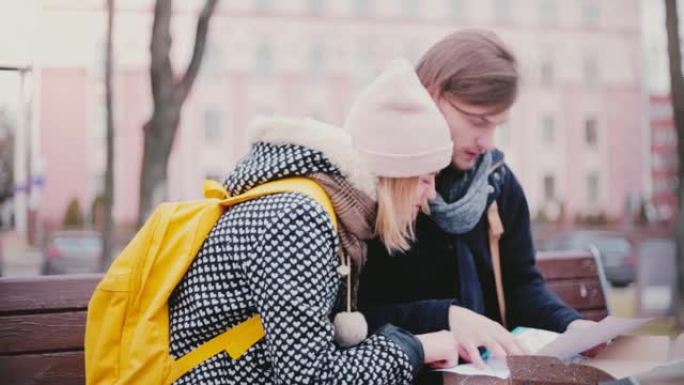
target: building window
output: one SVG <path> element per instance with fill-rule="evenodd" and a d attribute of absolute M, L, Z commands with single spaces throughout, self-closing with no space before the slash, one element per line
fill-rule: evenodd
<path fill-rule="evenodd" d="M 553 72 L 553 62 L 549 59 L 547 59 L 542 62 L 540 72 L 540 76 L 541 80 L 540 82 L 543 87 L 551 87 L 553 84 L 554 73 Z"/>
<path fill-rule="evenodd" d="M 543 143 L 548 144 L 553 144 L 555 140 L 555 122 L 553 116 L 547 115 L 542 118 L 542 135 Z"/>
<path fill-rule="evenodd" d="M 272 73 L 272 55 L 272 49 L 269 43 L 263 42 L 257 45 L 255 56 L 256 56 L 256 63 L 255 67 L 256 73 L 260 76 L 270 76 Z"/>
<path fill-rule="evenodd" d="M 353 64 L 353 76 L 356 83 L 360 86 L 365 86 L 371 80 L 374 75 L 372 68 L 371 48 L 367 45 L 360 45 L 355 53 L 355 56 Z"/>
<path fill-rule="evenodd" d="M 668 99 L 667 103 L 659 103 L 657 104 L 651 103 L 650 108 L 650 117 L 654 119 L 667 119 L 672 118 L 673 114 L 672 104 L 671 106 Z"/>
<path fill-rule="evenodd" d="M 94 129 L 94 139 L 102 142 L 106 141 L 107 133 L 107 110 L 105 101 L 104 100 L 95 105 L 95 121 L 92 126 Z"/>
<path fill-rule="evenodd" d="M 327 0 L 308 0 L 308 9 L 310 13 L 318 15 L 319 15 L 325 12 Z"/>
<path fill-rule="evenodd" d="M 220 174 L 222 173 L 214 172 L 210 172 L 205 174 L 205 180 L 213 180 L 218 182 L 222 182 L 224 181 L 224 177 Z"/>
<path fill-rule="evenodd" d="M 324 122 L 329 121 L 326 114 L 323 112 L 324 108 L 311 108 L 310 111 L 311 111 L 309 115 L 312 119 Z"/>
<path fill-rule="evenodd" d="M 599 176 L 597 172 L 591 172 L 587 177 L 586 193 L 587 203 L 593 204 L 598 202 L 599 198 Z"/>
<path fill-rule="evenodd" d="M 309 66 L 310 70 L 309 72 L 312 76 L 317 78 L 321 77 L 324 73 L 324 66 L 325 62 L 324 51 L 323 45 L 319 42 L 316 42 L 311 45 L 309 49 Z"/>
<path fill-rule="evenodd" d="M 202 64 L 199 70 L 204 74 L 210 76 L 215 76 L 220 74 L 223 68 L 222 55 L 222 50 L 220 45 L 212 42 L 209 42 L 206 47 Z"/>
<path fill-rule="evenodd" d="M 595 118 L 588 118 L 585 122 L 585 140 L 586 144 L 592 146 L 596 146 L 598 142 L 598 133 L 597 122 Z"/>
<path fill-rule="evenodd" d="M 104 195 L 105 189 L 106 178 L 104 173 L 99 173 L 95 175 L 94 180 L 95 189 L 96 195 Z"/>
<path fill-rule="evenodd" d="M 93 51 L 95 55 L 94 56 L 94 62 L 92 71 L 95 76 L 99 78 L 103 78 L 105 74 L 105 67 L 106 55 L 107 49 L 106 41 L 103 37 L 103 39 L 98 39 L 95 46 Z"/>
<path fill-rule="evenodd" d="M 541 22 L 544 25 L 549 26 L 557 24 L 557 0 L 540 0 L 539 6 Z"/>
<path fill-rule="evenodd" d="M 360 16 L 367 16 L 371 13 L 372 9 L 372 7 L 371 0 L 354 0 L 354 11 L 355 15 Z"/>
<path fill-rule="evenodd" d="M 545 201 L 551 201 L 555 200 L 556 194 L 555 178 L 551 175 L 546 175 L 543 180 L 544 190 L 544 197 Z"/>
<path fill-rule="evenodd" d="M 657 145 L 665 145 L 672 144 L 676 143 L 677 139 L 676 135 L 674 130 L 670 129 L 660 129 L 654 128 L 652 132 L 653 138 L 653 143 Z"/>
<path fill-rule="evenodd" d="M 601 0 L 584 0 L 582 4 L 582 8 L 581 12 L 582 18 L 582 22 L 585 27 L 595 27 L 599 25 L 600 19 L 600 11 L 599 4 Z"/>
<path fill-rule="evenodd" d="M 272 9 L 273 5 L 273 0 L 254 0 L 254 9 L 258 11 L 268 11 Z"/>
<path fill-rule="evenodd" d="M 662 155 L 657 153 L 652 155 L 652 167 L 654 171 L 659 171 L 665 168 L 665 162 Z"/>
<path fill-rule="evenodd" d="M 498 126 L 495 131 L 495 141 L 498 146 L 502 147 L 506 147 L 510 145 L 510 127 L 509 123 L 505 123 Z"/>
<path fill-rule="evenodd" d="M 511 17 L 511 13 L 510 4 L 509 0 L 495 0 L 494 4 L 495 8 L 495 20 L 499 22 L 505 22 L 510 21 Z"/>
<path fill-rule="evenodd" d="M 448 4 L 449 12 L 452 18 L 465 18 L 465 0 L 447 0 Z"/>
<path fill-rule="evenodd" d="M 418 61 L 420 53 L 419 49 L 416 48 L 416 46 L 412 44 L 409 44 L 404 47 L 403 52 L 403 56 L 412 63 L 416 63 Z"/>
<path fill-rule="evenodd" d="M 592 55 L 588 55 L 584 57 L 583 66 L 583 72 L 585 84 L 589 87 L 594 88 L 598 86 L 599 80 L 598 66 L 596 58 Z"/>
<path fill-rule="evenodd" d="M 415 17 L 419 15 L 419 6 L 420 4 L 418 0 L 402 0 L 402 5 L 403 15 L 407 17 Z"/>
<path fill-rule="evenodd" d="M 215 110 L 207 110 L 204 115 L 205 139 L 206 142 L 211 143 L 221 139 L 222 135 L 221 120 L 221 115 L 219 111 Z"/>
<path fill-rule="evenodd" d="M 260 104 L 256 105 L 254 111 L 256 112 L 253 114 L 257 115 L 268 116 L 275 114 L 275 109 L 270 105 L 266 104 Z"/>

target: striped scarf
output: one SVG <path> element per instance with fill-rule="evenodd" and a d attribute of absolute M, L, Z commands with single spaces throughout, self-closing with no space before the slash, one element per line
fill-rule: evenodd
<path fill-rule="evenodd" d="M 352 186 L 343 176 L 320 173 L 309 174 L 308 177 L 318 182 L 326 191 L 331 198 L 338 221 L 338 234 L 340 242 L 341 259 L 346 255 L 351 259 L 351 277 L 352 285 L 351 296 L 352 308 L 356 306 L 356 294 L 358 287 L 358 279 L 360 272 L 366 261 L 367 253 L 367 246 L 366 241 L 373 237 L 375 223 L 377 212 L 377 204 L 371 197 Z"/>

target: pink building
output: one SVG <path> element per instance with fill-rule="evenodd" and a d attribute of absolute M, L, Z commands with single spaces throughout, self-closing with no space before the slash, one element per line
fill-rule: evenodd
<path fill-rule="evenodd" d="M 246 151 L 245 130 L 249 119 L 257 114 L 309 115 L 340 124 L 354 95 L 393 57 L 404 56 L 414 61 L 437 39 L 462 27 L 493 28 L 517 52 L 523 77 L 523 89 L 509 123 L 498 130 L 497 141 L 526 190 L 533 214 L 556 216 L 562 206 L 568 218 L 601 213 L 613 218 L 622 217 L 629 202 L 643 197 L 650 181 L 648 135 L 638 0 L 565 1 L 555 0 L 445 0 L 365 1 L 359 0 L 222 1 L 212 21 L 208 48 L 201 73 L 186 105 L 169 167 L 171 199 L 198 198 L 204 177 L 222 178 Z M 86 209 L 102 189 L 104 164 L 104 94 L 102 73 L 105 26 L 104 2 L 100 0 L 48 0 L 40 7 L 35 61 L 41 70 L 40 97 L 40 152 L 44 160 L 45 181 L 39 208 L 45 221 L 60 222 L 69 199 L 77 198 Z M 115 218 L 120 222 L 131 222 L 136 214 L 142 139 L 141 127 L 151 112 L 148 73 L 152 1 L 117 1 L 115 48 L 116 55 L 116 189 Z M 175 2 L 173 54 L 177 70 L 190 58 L 196 13 L 203 1 Z"/>

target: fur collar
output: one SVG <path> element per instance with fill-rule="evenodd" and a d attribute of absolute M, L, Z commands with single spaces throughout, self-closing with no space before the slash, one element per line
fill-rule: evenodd
<path fill-rule="evenodd" d="M 342 128 L 309 118 L 301 119 L 289 118 L 276 116 L 255 118 L 249 125 L 248 139 L 251 145 L 260 141 L 277 145 L 290 144 L 300 145 L 319 151 L 325 155 L 331 163 L 337 167 L 341 173 L 354 187 L 376 199 L 376 179 L 369 171 L 367 166 L 353 148 L 351 136 Z"/>

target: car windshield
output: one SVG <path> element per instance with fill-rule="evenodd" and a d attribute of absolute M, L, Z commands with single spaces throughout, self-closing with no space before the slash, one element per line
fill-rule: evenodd
<path fill-rule="evenodd" d="M 610 254 L 629 254 L 630 245 L 628 241 L 623 238 L 616 238 L 598 238 L 588 239 L 588 243 L 592 243 L 601 253 Z"/>
<path fill-rule="evenodd" d="M 102 241 L 98 237 L 88 236 L 68 236 L 66 237 L 57 237 L 53 239 L 53 245 L 59 248 L 82 249 L 97 249 L 101 247 Z"/>
<path fill-rule="evenodd" d="M 608 254 L 613 255 L 624 255 L 629 253 L 631 245 L 627 239 L 619 236 L 599 235 L 583 235 L 574 236 L 560 242 L 561 249 L 562 248 L 568 249 L 583 248 L 593 244 L 598 249 L 600 253 L 604 255 Z"/>

